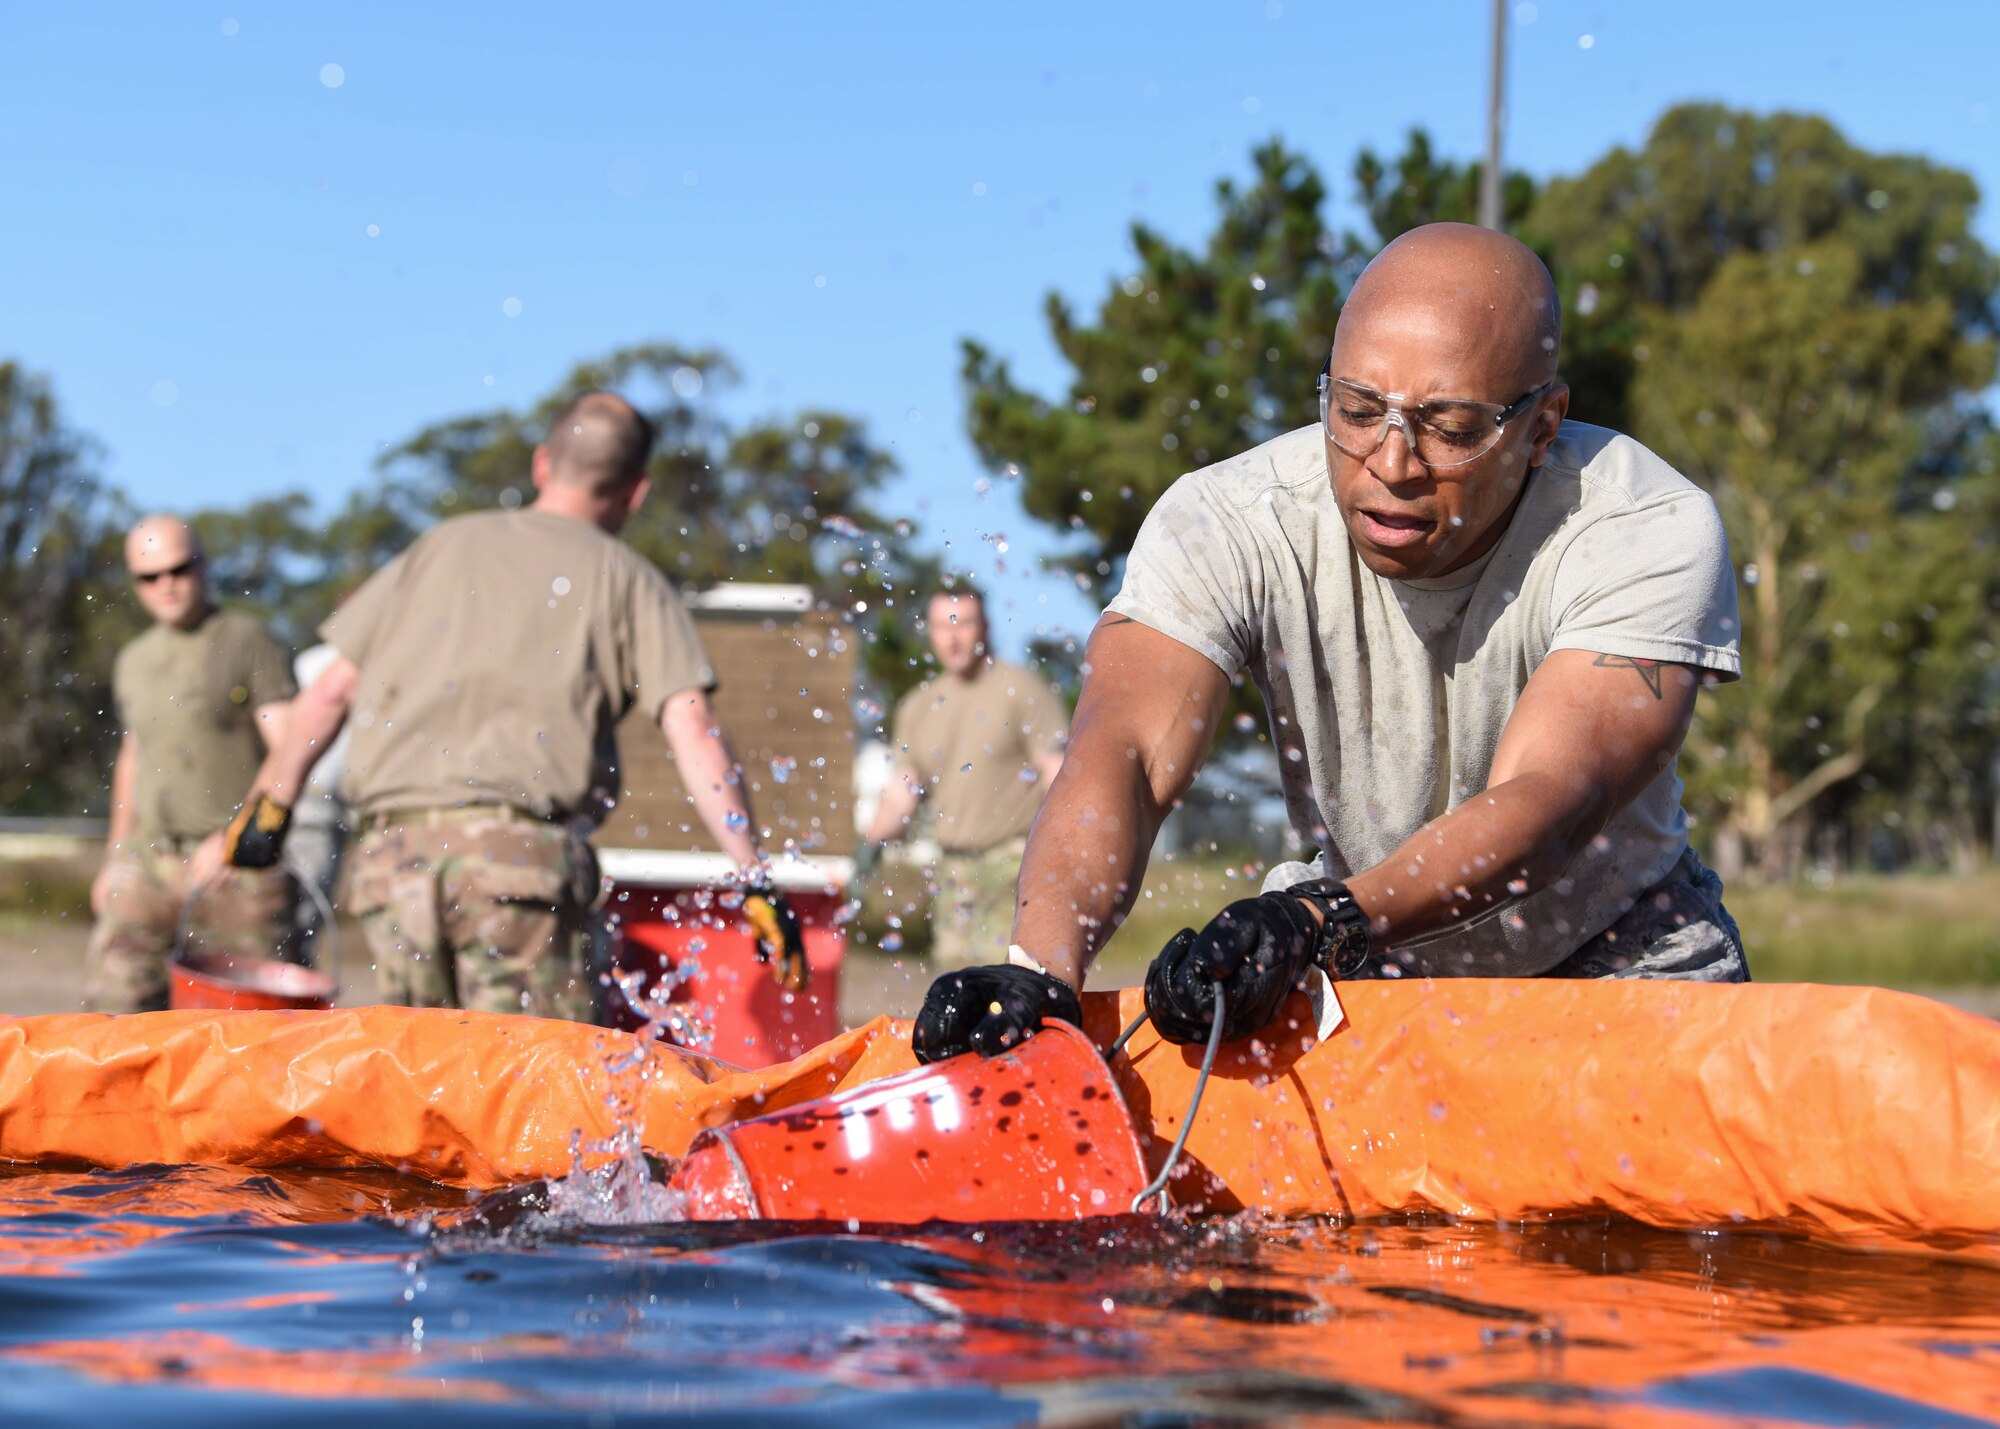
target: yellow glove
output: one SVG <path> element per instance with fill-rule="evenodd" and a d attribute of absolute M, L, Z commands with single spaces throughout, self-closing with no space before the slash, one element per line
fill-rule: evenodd
<path fill-rule="evenodd" d="M 760 961 L 775 963 L 774 974 L 779 985 L 788 991 L 801 992 L 807 987 L 810 977 L 799 919 L 783 895 L 767 882 L 748 889 L 742 905 L 742 912 L 755 934 Z"/>
<path fill-rule="evenodd" d="M 253 795 L 226 826 L 223 836 L 223 853 L 226 864 L 244 868 L 266 868 L 274 866 L 279 860 L 292 815 L 292 810 L 260 792 Z"/>

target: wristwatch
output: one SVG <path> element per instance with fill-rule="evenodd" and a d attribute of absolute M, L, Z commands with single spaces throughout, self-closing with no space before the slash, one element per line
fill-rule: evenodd
<path fill-rule="evenodd" d="M 1322 919 L 1312 959 L 1335 980 L 1350 978 L 1361 972 L 1368 962 L 1372 943 L 1369 917 L 1355 902 L 1344 884 L 1330 880 L 1316 880 L 1291 886 L 1283 891 L 1310 903 L 1321 911 Z"/>

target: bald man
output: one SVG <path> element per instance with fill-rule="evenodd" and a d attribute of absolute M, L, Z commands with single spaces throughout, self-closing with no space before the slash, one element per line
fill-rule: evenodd
<path fill-rule="evenodd" d="M 618 395 L 586 391 L 555 414 L 531 461 L 537 499 L 528 509 L 470 514 L 442 522 L 356 592 L 321 628 L 336 654 L 300 698 L 289 736 L 270 756 L 228 840 L 228 857 L 241 864 L 272 860 L 314 761 L 351 721 L 344 786 L 358 831 L 346 901 L 363 926 L 387 1002 L 585 1019 L 597 1002 L 586 968 L 586 945 L 601 887 L 587 832 L 617 800 L 615 725 L 637 700 L 663 731 L 702 821 L 754 884 L 763 862 L 729 744 L 716 725 L 708 694 L 718 683 L 683 604 L 663 575 L 616 537 L 646 497 L 653 426 Z M 776 894 L 766 894 L 791 973 L 803 964 L 796 923 Z"/>
<path fill-rule="evenodd" d="M 122 735 L 113 770 L 109 836 L 104 864 L 92 885 L 92 907 L 97 919 L 87 953 L 86 1008 L 107 1012 L 158 1010 L 167 1004 L 167 962 L 186 912 L 190 947 L 272 956 L 288 951 L 292 883 L 282 869 L 235 871 L 205 883 L 193 870 L 201 844 L 229 823 L 247 779 L 279 733 L 294 689 L 288 654 L 259 622 L 245 614 L 216 607 L 209 594 L 204 555 L 193 530 L 179 518 L 157 515 L 141 519 L 126 536 L 125 558 L 139 600 L 155 624 L 120 652 L 114 670 L 114 694 Z"/>
<path fill-rule="evenodd" d="M 1292 826 L 1318 857 L 1275 870 L 1263 893 L 1172 939 L 1148 973 L 1145 1003 L 1156 1027 L 1172 1041 L 1204 1040 L 1222 989 L 1226 1037 L 1253 1034 L 1316 977 L 1474 976 L 1747 979 L 1741 943 L 1716 879 L 1690 851 L 1676 763 L 1701 684 L 1740 674 L 1733 573 L 1722 526 L 1710 498 L 1629 437 L 1566 419 L 1570 395 L 1556 373 L 1561 320 L 1552 280 L 1531 251 L 1509 237 L 1464 225 L 1428 225 L 1390 243 L 1358 280 L 1341 314 L 1321 397 L 1321 421 L 1179 480 L 1151 512 L 1129 556 L 1123 587 L 1094 632 L 1067 759 L 1035 825 L 1023 863 L 1009 963 L 938 980 L 917 1023 L 919 1052 L 997 1051 L 1053 1016 L 1076 1020 L 1083 973 L 1140 888 L 1151 839 L 1206 757 L 1233 675 L 1247 671 L 1265 695 Z"/>

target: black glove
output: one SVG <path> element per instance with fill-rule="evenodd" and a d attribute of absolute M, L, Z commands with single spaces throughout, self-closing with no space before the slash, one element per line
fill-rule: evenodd
<path fill-rule="evenodd" d="M 1218 982 L 1225 993 L 1223 1038 L 1233 1041 L 1257 1032 L 1276 1016 L 1287 995 L 1301 984 L 1316 958 L 1320 929 L 1303 901 L 1288 893 L 1271 893 L 1229 904 L 1198 934 L 1185 928 L 1171 939 L 1149 968 L 1145 983 L 1145 1006 L 1152 1025 L 1165 1040 L 1181 1044 L 1206 1043 L 1211 1026 Z"/>
<path fill-rule="evenodd" d="M 991 1058 L 1019 1044 L 1051 1018 L 1082 1026 L 1082 1010 L 1077 991 L 1049 974 L 1009 964 L 973 967 L 941 975 L 933 982 L 915 1022 L 911 1046 L 920 1063 L 935 1062 L 971 1050 Z"/>
<path fill-rule="evenodd" d="M 807 987 L 810 977 L 800 923 L 788 900 L 766 879 L 751 882 L 746 890 L 741 911 L 754 932 L 759 960 L 766 963 L 777 962 L 773 973 L 781 987 L 792 992 L 801 992 Z"/>
<path fill-rule="evenodd" d="M 224 860 L 227 864 L 242 868 L 269 868 L 278 863 L 292 816 L 292 810 L 260 792 L 255 794 L 236 814 L 224 830 L 223 839 Z"/>

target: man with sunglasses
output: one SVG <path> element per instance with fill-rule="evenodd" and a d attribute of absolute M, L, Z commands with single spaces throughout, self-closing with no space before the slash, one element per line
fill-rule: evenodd
<path fill-rule="evenodd" d="M 1326 977 L 1549 976 L 1747 980 L 1743 949 L 1717 880 L 1690 852 L 1675 763 L 1702 683 L 1740 674 L 1733 570 L 1712 500 L 1633 440 L 1566 419 L 1570 395 L 1557 376 L 1560 312 L 1551 277 L 1527 247 L 1489 230 L 1440 223 L 1392 242 L 1357 281 L 1340 316 L 1316 423 L 1181 479 L 1153 509 L 1129 557 L 1123 587 L 1094 632 L 1067 759 L 1031 835 L 1021 873 L 1010 963 L 938 979 L 917 1021 L 919 1055 L 1000 1050 L 1053 1016 L 1075 1021 L 1084 970 L 1140 889 L 1151 839 L 1207 753 L 1233 678 L 1247 672 L 1264 693 L 1292 826 L 1318 858 L 1274 870 L 1263 892 L 1174 937 L 1148 972 L 1146 1004 L 1156 1028 L 1175 1042 L 1204 1040 L 1221 987 L 1227 1037 L 1250 1035 L 1275 1017 L 1289 992 Z"/>
<path fill-rule="evenodd" d="M 193 871 L 199 849 L 231 820 L 242 788 L 281 731 L 295 689 L 289 656 L 258 620 L 212 603 L 203 553 L 193 530 L 179 518 L 155 515 L 140 520 L 127 535 L 125 556 L 138 599 L 155 624 L 121 651 L 114 667 L 114 697 L 123 732 L 113 770 L 109 835 L 105 863 L 91 886 L 91 904 L 97 919 L 87 953 L 86 1008 L 106 1012 L 158 1010 L 167 1004 L 167 962 L 186 918 L 189 946 L 269 957 L 287 952 L 294 887 L 284 869 L 232 870 L 203 881 Z"/>

